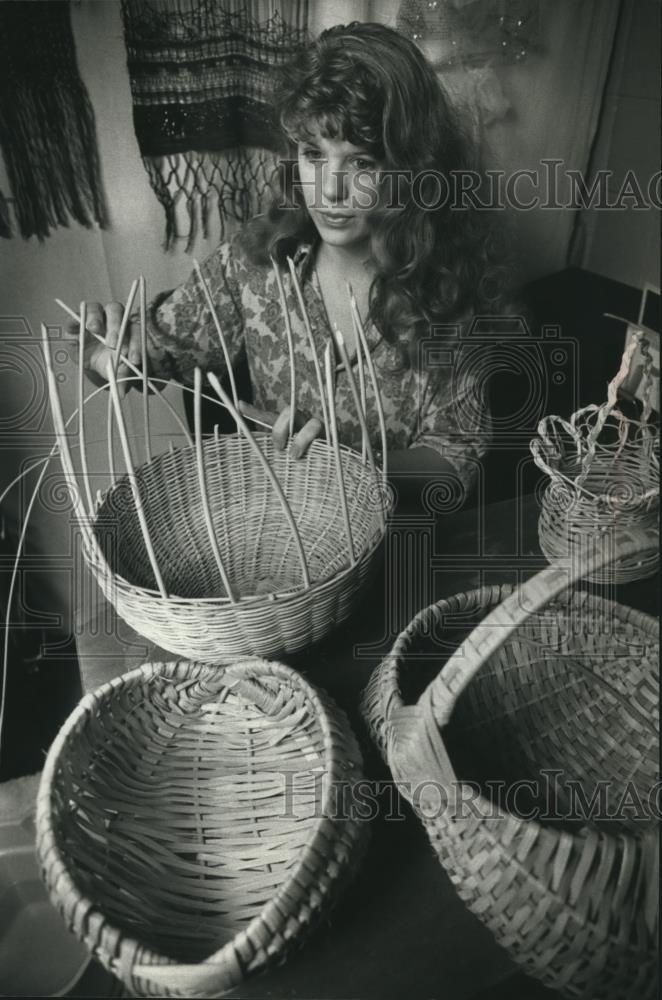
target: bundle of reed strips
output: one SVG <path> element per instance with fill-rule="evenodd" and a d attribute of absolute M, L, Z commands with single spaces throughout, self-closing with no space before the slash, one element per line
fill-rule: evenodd
<path fill-rule="evenodd" d="M 84 696 L 52 745 L 42 775 L 37 808 L 37 843 L 42 870 L 51 898 L 77 937 L 136 996 L 216 997 L 286 956 L 328 911 L 361 861 L 369 829 L 346 808 L 353 783 L 361 778 L 361 756 L 346 719 L 329 698 L 288 667 L 254 658 L 225 667 L 183 661 L 145 665 Z"/>
<path fill-rule="evenodd" d="M 659 626 L 656 619 L 572 586 L 577 580 L 645 549 L 652 537 L 624 531 L 616 543 L 604 533 L 596 546 L 541 572 L 518 588 L 496 585 L 457 595 L 420 611 L 371 678 L 363 703 L 365 718 L 400 788 L 426 826 L 432 844 L 461 898 L 523 969 L 569 997 L 597 1000 L 652 1000 L 657 994 L 658 890 L 658 783 Z"/>
<path fill-rule="evenodd" d="M 655 380 L 652 373 L 653 358 L 643 331 L 638 329 L 626 348 L 619 371 L 609 385 L 607 401 L 600 406 L 590 405 L 575 412 L 568 422 L 557 416 L 546 416 L 540 423 L 537 436 L 530 445 L 536 463 L 550 478 L 543 495 L 539 523 L 539 540 L 542 551 L 551 561 L 568 555 L 575 548 L 579 548 L 597 532 L 606 529 L 617 533 L 624 529 L 645 532 L 657 526 L 659 515 L 659 427 L 651 420 Z M 633 357 L 640 347 L 645 359 L 642 383 L 645 402 L 640 418 L 628 417 L 617 407 L 619 387 L 628 376 Z M 641 549 L 633 556 L 608 567 L 607 574 L 613 582 L 624 583 L 651 576 L 659 566 L 659 545 L 646 551 Z M 606 582 L 604 572 L 599 570 L 590 578 L 595 582 Z"/>
<path fill-rule="evenodd" d="M 376 464 L 367 429 L 364 392 L 355 382 L 341 333 L 335 331 L 336 345 L 347 371 L 363 439 L 361 454 L 339 443 L 333 393 L 331 344 L 327 344 L 323 368 L 314 352 L 326 439 L 314 441 L 305 460 L 294 458 L 291 449 L 277 452 L 268 433 L 251 432 L 242 414 L 231 373 L 231 398 L 212 372 L 206 376 L 215 396 L 203 393 L 204 373 L 195 372 L 194 395 L 195 439 L 183 428 L 188 445 L 152 458 L 147 391 L 173 411 L 162 393 L 162 382 L 138 371 L 121 352 L 136 289 L 140 291 L 142 351 L 146 358 L 145 287 L 142 278 L 132 285 L 108 377 L 108 452 L 112 486 L 102 495 L 93 498 L 87 463 L 83 384 L 83 348 L 86 331 L 85 305 L 76 313 L 64 306 L 79 322 L 80 340 L 78 441 L 82 490 L 75 474 L 45 327 L 42 331 L 52 413 L 61 459 L 82 534 L 85 558 L 101 589 L 119 613 L 137 632 L 177 655 L 211 663 L 245 654 L 274 657 L 299 651 L 319 640 L 351 614 L 356 594 L 367 577 L 386 529 L 388 510 L 385 456 L 381 470 Z M 123 415 L 117 375 L 120 359 L 142 381 L 146 463 L 136 467 Z M 200 412 L 203 395 L 226 407 L 237 422 L 238 434 L 202 437 Z M 383 452 L 386 457 L 386 430 L 376 376 L 361 321 L 350 289 L 362 380 L 364 364 L 373 383 Z M 280 274 L 274 263 L 288 340 L 290 361 L 291 417 L 294 421 L 296 391 L 292 334 Z M 209 289 L 196 262 L 196 268 L 230 371 L 228 349 Z M 115 424 L 127 473 L 117 476 L 114 461 Z M 293 265 L 290 269 L 311 343 L 312 333 Z"/>

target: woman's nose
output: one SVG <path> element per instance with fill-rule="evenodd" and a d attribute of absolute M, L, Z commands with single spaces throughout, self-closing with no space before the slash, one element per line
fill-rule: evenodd
<path fill-rule="evenodd" d="M 334 204 L 344 202 L 346 197 L 347 189 L 347 171 L 342 169 L 331 161 L 327 161 L 323 166 L 322 179 L 322 192 L 325 202 Z"/>

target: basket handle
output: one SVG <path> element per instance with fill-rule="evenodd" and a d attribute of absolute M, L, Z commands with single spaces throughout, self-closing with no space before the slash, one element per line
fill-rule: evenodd
<path fill-rule="evenodd" d="M 616 406 L 618 401 L 618 390 L 629 374 L 633 357 L 637 350 L 643 337 L 643 331 L 637 330 L 623 352 L 620 368 L 608 385 L 607 392 L 607 401 L 598 408 L 595 422 L 588 435 L 585 442 L 585 452 L 582 462 L 582 470 L 576 481 L 577 486 L 582 486 L 589 475 L 596 449 L 599 436 L 609 415 Z"/>
<path fill-rule="evenodd" d="M 129 974 L 133 980 L 141 980 L 153 986 L 172 991 L 177 990 L 176 996 L 216 997 L 224 995 L 226 991 L 232 989 L 243 976 L 243 970 L 231 941 L 221 952 L 198 964 L 173 963 L 169 964 L 150 964 L 138 963 L 129 968 Z M 167 995 L 166 992 L 152 995 Z"/>
<path fill-rule="evenodd" d="M 431 751 L 438 757 L 443 744 L 438 731 L 448 723 L 458 699 L 482 666 L 531 615 L 541 609 L 579 580 L 618 559 L 631 556 L 659 545 L 659 536 L 655 530 L 633 531 L 622 529 L 617 533 L 601 533 L 596 544 L 587 546 L 567 560 L 547 567 L 520 586 L 488 614 L 463 642 L 462 653 L 453 657 L 424 691 L 414 709 L 399 709 L 392 713 L 389 724 L 393 734 L 389 744 L 400 747 L 399 754 L 405 752 L 410 760 L 429 759 Z M 454 771 L 444 751 L 444 762 L 432 772 L 448 782 L 456 782 Z"/>
<path fill-rule="evenodd" d="M 653 358 L 650 348 L 650 342 L 646 336 L 646 330 L 632 323 L 632 321 L 607 311 L 603 314 L 605 318 L 616 319 L 629 327 L 633 327 L 633 338 L 638 340 L 644 361 L 641 383 L 641 398 L 643 402 L 642 422 L 646 423 L 650 418 L 656 397 L 655 380 L 653 376 L 654 364 Z"/>
<path fill-rule="evenodd" d="M 538 424 L 538 437 L 532 439 L 529 446 L 536 465 L 552 480 L 559 477 L 559 471 L 551 467 L 551 461 L 562 459 L 561 450 L 551 441 L 548 428 L 553 423 L 553 418 L 546 417 Z M 572 438 L 576 440 L 576 432 L 564 419 L 557 422 L 566 429 Z"/>
<path fill-rule="evenodd" d="M 599 406 L 593 405 L 584 408 L 573 415 L 569 422 L 557 416 L 546 416 L 540 422 L 537 429 L 539 435 L 530 442 L 530 449 L 537 466 L 552 479 L 566 479 L 559 471 L 551 466 L 552 460 L 561 458 L 561 452 L 550 436 L 550 429 L 562 428 L 576 444 L 578 456 L 584 451 L 579 475 L 569 484 L 573 487 L 581 489 L 589 475 L 595 455 L 598 439 L 609 416 L 616 407 L 618 400 L 618 390 L 629 375 L 633 357 L 640 345 L 645 358 L 644 377 L 649 381 L 652 358 L 642 331 L 637 329 L 623 353 L 619 369 L 608 385 L 606 402 Z M 577 418 L 591 411 L 596 414 L 595 421 L 584 441 L 581 440 L 581 434 L 576 425 Z M 644 421 L 648 419 L 650 412 L 650 400 L 644 406 Z"/>

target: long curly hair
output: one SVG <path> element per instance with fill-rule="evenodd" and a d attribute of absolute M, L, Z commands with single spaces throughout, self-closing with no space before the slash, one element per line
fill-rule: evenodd
<path fill-rule="evenodd" d="M 377 23 L 355 22 L 326 29 L 282 74 L 276 100 L 288 154 L 281 162 L 280 187 L 267 211 L 244 227 L 243 243 L 253 261 L 267 264 L 271 255 L 282 264 L 302 241 L 313 242 L 318 233 L 305 205 L 298 179 L 296 144 L 317 131 L 326 138 L 344 140 L 368 149 L 382 169 L 378 204 L 369 214 L 371 253 L 375 274 L 370 291 L 370 316 L 385 339 L 399 349 L 404 366 L 417 365 L 418 343 L 435 326 L 456 325 L 477 314 L 502 312 L 507 273 L 491 213 L 458 203 L 453 196 L 453 179 L 468 171 L 482 177 L 477 150 L 431 67 L 416 45 L 396 30 Z M 440 188 L 440 177 L 449 187 Z"/>

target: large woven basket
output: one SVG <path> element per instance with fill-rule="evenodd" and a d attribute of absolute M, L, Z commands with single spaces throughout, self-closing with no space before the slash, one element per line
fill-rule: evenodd
<path fill-rule="evenodd" d="M 325 441 L 315 440 L 304 458 L 294 458 L 292 446 L 278 452 L 269 433 L 250 431 L 232 379 L 232 401 L 212 371 L 206 375 L 216 394 L 212 399 L 229 410 L 237 424 L 238 434 L 203 438 L 201 429 L 202 371 L 195 370 L 194 394 L 195 440 L 183 426 L 189 445 L 152 458 L 147 390 L 182 423 L 160 389 L 161 380 L 136 372 L 143 389 L 145 464 L 136 468 L 131 452 L 116 377 L 135 284 L 125 310 L 113 363 L 109 363 L 108 448 L 111 486 L 96 503 L 92 496 L 86 453 L 82 367 L 87 336 L 84 305 L 79 318 L 80 328 L 79 424 L 80 476 L 74 469 L 45 327 L 42 333 L 51 408 L 63 468 L 82 533 L 84 556 L 101 588 L 121 616 L 142 635 L 178 656 L 215 663 L 247 655 L 274 657 L 297 652 L 320 640 L 349 616 L 385 533 L 389 504 L 386 483 L 386 429 L 375 370 L 353 296 L 350 302 L 356 326 L 359 387 L 355 381 L 341 334 L 336 330 L 334 342 L 349 378 L 362 440 L 360 453 L 339 443 L 334 397 L 335 366 L 329 341 L 324 356 L 326 388 L 300 286 L 292 265 L 292 277 L 302 309 L 318 378 Z M 364 363 L 371 377 L 383 451 L 382 468 L 378 469 L 368 431 Z M 275 267 L 290 349 L 290 439 L 294 432 L 296 381 L 290 323 L 279 271 Z M 114 423 L 122 445 L 125 473 L 116 475 L 114 455 Z M 198 268 L 224 353 L 230 358 L 210 293 Z M 137 370 L 126 357 L 123 364 Z"/>
<path fill-rule="evenodd" d="M 85 696 L 52 744 L 42 776 L 36 812 L 39 859 L 52 901 L 88 949 L 137 996 L 217 996 L 287 955 L 328 910 L 359 863 L 367 839 L 367 825 L 344 813 L 342 790 L 360 777 L 360 753 L 345 717 L 327 697 L 286 666 L 255 659 L 224 668 L 186 662 L 144 665 Z"/>
<path fill-rule="evenodd" d="M 571 997 L 587 1000 L 651 1000 L 656 994 L 658 921 L 658 623 L 648 616 L 585 591 L 565 588 L 604 560 L 580 560 L 573 568 L 549 567 L 516 590 L 506 586 L 485 587 L 441 601 L 419 612 L 372 677 L 364 698 L 364 714 L 400 788 L 426 826 L 431 842 L 461 898 L 526 972 Z M 642 540 L 622 537 L 617 555 L 630 556 Z"/>
<path fill-rule="evenodd" d="M 625 529 L 642 533 L 642 537 L 659 523 L 659 427 L 653 423 L 651 398 L 655 390 L 655 381 L 651 376 L 652 356 L 642 332 L 638 331 L 624 352 L 620 370 L 609 385 L 607 401 L 600 406 L 590 405 L 579 410 L 566 421 L 557 416 L 548 416 L 539 423 L 538 436 L 530 443 L 534 460 L 549 478 L 542 500 L 539 522 L 539 540 L 542 551 L 551 561 L 568 556 L 598 532 L 607 529 L 617 534 Z M 595 570 L 590 578 L 594 582 L 627 582 L 648 577 L 656 572 L 659 564 L 658 544 L 647 550 L 640 548 L 631 556 L 622 558 L 605 569 Z M 617 405 L 619 387 L 628 376 L 635 351 L 640 344 L 646 358 L 644 373 L 646 403 L 640 418 L 626 415 Z"/>
<path fill-rule="evenodd" d="M 123 619 L 144 636 L 180 656 L 212 662 L 247 654 L 275 657 L 301 650 L 322 638 L 350 615 L 384 532 L 381 491 L 358 454 L 342 446 L 341 453 L 356 560 L 352 565 L 345 539 L 338 481 L 329 448 L 320 441 L 314 442 L 305 461 L 294 459 L 290 451 L 276 451 L 269 434 L 254 435 L 279 481 L 294 518 L 305 554 L 310 583 L 306 586 L 292 530 L 281 503 L 246 439 L 228 435 L 205 440 L 204 451 L 209 509 L 222 561 L 234 591 L 234 600 L 227 595 L 205 524 L 194 449 L 181 449 L 161 455 L 135 472 L 168 600 L 164 600 L 156 587 L 127 478 L 120 479 L 104 496 L 94 518 L 94 532 L 104 556 L 103 562 L 88 548 L 88 562 L 100 586 Z"/>

